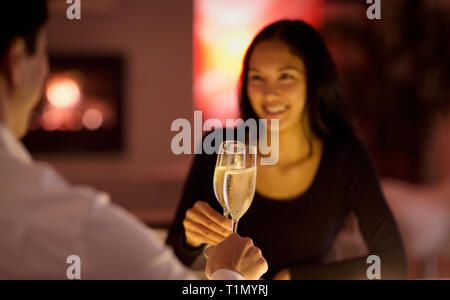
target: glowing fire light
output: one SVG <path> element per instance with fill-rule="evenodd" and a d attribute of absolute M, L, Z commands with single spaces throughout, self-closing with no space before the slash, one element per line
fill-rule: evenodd
<path fill-rule="evenodd" d="M 99 129 L 102 125 L 104 120 L 102 114 L 99 110 L 95 109 L 88 109 L 84 114 L 82 120 L 83 124 L 87 129 L 91 130 L 95 130 Z"/>
<path fill-rule="evenodd" d="M 78 84 L 73 79 L 69 78 L 56 78 L 49 81 L 47 88 L 46 94 L 49 102 L 56 108 L 70 108 L 76 106 L 80 102 L 81 94 L 80 88 Z"/>
<path fill-rule="evenodd" d="M 48 109 L 43 113 L 41 121 L 42 125 L 43 128 L 47 131 L 53 131 L 57 130 L 61 127 L 64 122 L 64 114 L 62 113 L 57 109 Z"/>

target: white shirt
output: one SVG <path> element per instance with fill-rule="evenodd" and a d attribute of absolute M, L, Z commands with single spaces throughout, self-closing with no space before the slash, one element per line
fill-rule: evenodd
<path fill-rule="evenodd" d="M 73 262 L 67 264 L 67 257 L 75 255 L 80 258 L 80 271 L 81 279 L 197 279 L 195 275 L 178 261 L 170 248 L 143 224 L 127 212 L 111 203 L 108 195 L 88 187 L 71 185 L 55 171 L 46 164 L 34 162 L 23 146 L 6 127 L 0 123 L 0 279 L 67 279 L 66 273 L 69 267 L 73 266 Z M 219 270 L 211 278 L 216 279 L 245 279 L 237 273 L 226 270 Z"/>

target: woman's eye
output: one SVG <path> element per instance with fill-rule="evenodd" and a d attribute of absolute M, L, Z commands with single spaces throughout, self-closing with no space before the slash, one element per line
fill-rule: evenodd
<path fill-rule="evenodd" d="M 280 77 L 281 80 L 286 80 L 295 78 L 291 75 L 289 74 L 282 74 Z"/>
<path fill-rule="evenodd" d="M 250 80 L 253 81 L 258 81 L 262 80 L 262 77 L 258 75 L 252 75 L 251 77 L 250 75 Z"/>

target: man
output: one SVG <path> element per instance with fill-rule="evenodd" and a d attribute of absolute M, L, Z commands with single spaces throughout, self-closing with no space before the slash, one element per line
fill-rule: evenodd
<path fill-rule="evenodd" d="M 34 162 L 18 139 L 26 134 L 30 115 L 39 100 L 48 70 L 45 27 L 47 12 L 46 0 L 32 0 L 25 5 L 18 1 L 8 1 L 2 4 L 1 12 L 0 55 L 0 279 L 66 279 L 67 257 L 77 255 L 81 261 L 81 279 L 196 279 L 194 275 L 177 261 L 173 254 L 158 237 L 130 215 L 110 203 L 107 195 L 86 187 L 72 186 L 52 169 L 44 164 Z M 250 239 L 245 239 L 233 234 L 215 248 L 207 262 L 206 273 L 209 279 L 257 279 L 267 271 L 267 265 L 258 248 L 254 247 Z"/>

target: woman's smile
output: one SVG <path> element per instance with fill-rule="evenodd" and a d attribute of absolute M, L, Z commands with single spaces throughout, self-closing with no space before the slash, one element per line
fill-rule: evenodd
<path fill-rule="evenodd" d="M 279 103 L 266 103 L 262 105 L 263 116 L 261 117 L 268 119 L 275 119 L 273 118 L 279 119 L 283 119 L 283 117 L 287 116 L 288 113 L 291 105 Z"/>
<path fill-rule="evenodd" d="M 287 111 L 290 107 L 289 105 L 281 104 L 264 104 L 263 107 L 263 109 L 266 114 L 273 115 L 279 115 Z"/>

